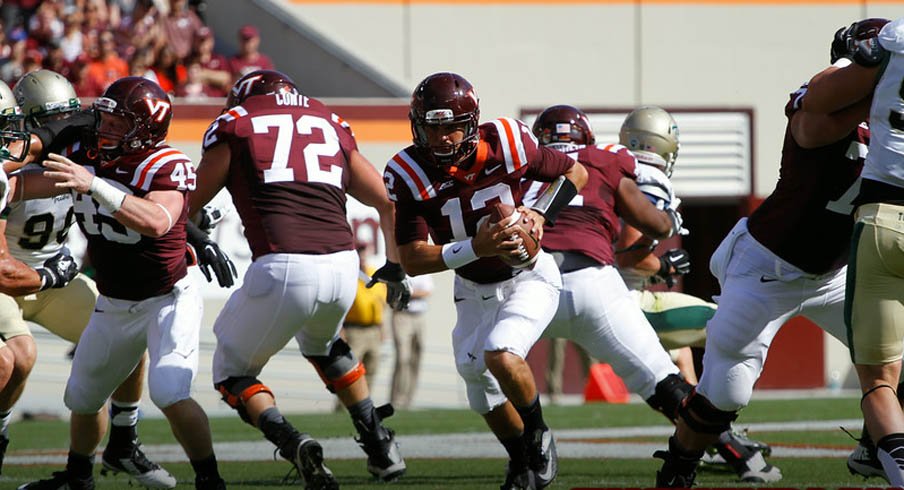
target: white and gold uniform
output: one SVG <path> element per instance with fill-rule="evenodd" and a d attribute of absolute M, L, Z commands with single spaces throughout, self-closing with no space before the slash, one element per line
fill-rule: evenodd
<path fill-rule="evenodd" d="M 93 310 L 98 293 L 93 280 L 80 273 L 64 288 L 55 288 L 15 298 L 0 293 L 0 338 L 7 339 L 21 335 L 32 335 L 26 321 L 40 324 L 55 334 L 71 342 L 77 342 Z M 6 211 L 7 217 L 6 237 L 11 255 L 33 268 L 40 267 L 45 261 L 58 253 L 64 248 L 69 230 L 73 222 L 72 198 L 69 193 L 52 198 L 28 200 L 10 204 Z"/>

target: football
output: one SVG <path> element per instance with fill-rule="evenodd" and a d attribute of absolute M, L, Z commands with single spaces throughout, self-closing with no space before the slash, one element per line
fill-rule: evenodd
<path fill-rule="evenodd" d="M 532 266 L 536 260 L 540 247 L 540 241 L 530 232 L 533 225 L 533 220 L 521 215 L 517 212 L 515 207 L 511 205 L 503 203 L 496 203 L 491 210 L 490 223 L 495 224 L 507 217 L 517 213 L 519 216 L 518 220 L 506 230 L 511 230 L 513 237 L 517 235 L 521 237 L 523 243 L 519 248 L 520 254 L 518 257 L 502 255 L 498 257 L 508 265 L 514 268 L 524 268 Z"/>

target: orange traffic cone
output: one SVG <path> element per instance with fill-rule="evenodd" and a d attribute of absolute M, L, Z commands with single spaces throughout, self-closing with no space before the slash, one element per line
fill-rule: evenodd
<path fill-rule="evenodd" d="M 588 379 L 584 391 L 585 402 L 628 403 L 630 395 L 623 381 L 619 376 L 615 374 L 610 365 L 603 363 L 597 363 L 590 367 Z"/>

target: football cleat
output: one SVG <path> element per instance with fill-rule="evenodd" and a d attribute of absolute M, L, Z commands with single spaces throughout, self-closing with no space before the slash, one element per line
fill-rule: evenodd
<path fill-rule="evenodd" d="M 195 486 L 196 490 L 226 490 L 226 486 L 225 481 L 221 478 L 215 478 L 217 479 L 206 477 L 196 476 L 195 481 Z"/>
<path fill-rule="evenodd" d="M 781 471 L 776 467 L 766 462 L 764 458 L 764 451 L 760 447 L 765 446 L 761 443 L 755 444 L 744 436 L 729 430 L 720 434 L 719 440 L 714 445 L 719 454 L 732 468 L 743 482 L 758 483 L 776 482 L 782 479 Z M 771 448 L 767 451 L 771 454 Z"/>
<path fill-rule="evenodd" d="M 2 468 L 4 457 L 10 441 L 7 437 L 0 435 L 0 474 L 2 474 Z"/>
<path fill-rule="evenodd" d="M 339 485 L 332 473 L 324 464 L 324 460 L 322 446 L 308 434 L 299 433 L 282 446 L 279 450 L 281 456 L 292 463 L 305 481 L 305 488 L 309 490 L 339 490 Z"/>
<path fill-rule="evenodd" d="M 884 468 L 878 458 L 875 446 L 871 444 L 871 441 L 864 441 L 862 438 L 856 448 L 852 451 L 847 460 L 847 466 L 851 474 L 859 475 L 865 478 L 876 477 L 880 477 L 888 481 Z"/>
<path fill-rule="evenodd" d="M 376 477 L 384 481 L 392 481 L 402 476 L 405 472 L 407 467 L 394 436 L 394 431 L 383 426 L 381 422 L 393 414 L 394 410 L 391 404 L 387 404 L 375 409 L 375 422 L 374 427 L 367 427 L 361 422 L 355 419 L 355 425 L 361 437 L 355 439 L 367 455 L 367 470 Z"/>
<path fill-rule="evenodd" d="M 556 478 L 558 469 L 556 446 L 551 430 L 547 429 L 535 431 L 532 437 L 526 437 L 526 443 L 530 469 L 534 472 L 536 481 L 536 487 L 539 489 L 545 488 Z"/>
<path fill-rule="evenodd" d="M 102 457 L 102 475 L 125 473 L 140 484 L 148 488 L 163 489 L 171 489 L 176 487 L 176 479 L 166 470 L 147 458 L 137 443 L 129 448 L 118 450 L 107 446 Z"/>
<path fill-rule="evenodd" d="M 506 478 L 503 484 L 501 485 L 500 490 L 535 490 L 540 488 L 537 483 L 535 474 L 530 468 L 526 467 L 518 469 L 513 468 L 512 462 L 509 460 L 506 470 Z"/>
<path fill-rule="evenodd" d="M 654 451 L 653 457 L 663 459 L 663 465 L 656 475 L 656 488 L 692 488 L 696 477 L 696 468 L 698 464 L 697 460 L 689 461 L 682 461 L 675 457 L 669 451 Z"/>
<path fill-rule="evenodd" d="M 83 479 L 71 477 L 67 471 L 54 472 L 51 478 L 24 484 L 18 487 L 17 490 L 94 490 L 95 487 L 93 477 L 89 476 Z"/>

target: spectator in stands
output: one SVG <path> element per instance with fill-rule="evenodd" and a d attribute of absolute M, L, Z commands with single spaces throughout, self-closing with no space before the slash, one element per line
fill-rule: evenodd
<path fill-rule="evenodd" d="M 87 35 L 94 34 L 99 35 L 100 33 L 108 30 L 106 11 L 106 4 L 101 0 L 87 0 L 83 11 L 82 32 Z"/>
<path fill-rule="evenodd" d="M 196 14 L 191 10 L 187 8 L 187 4 L 186 0 L 169 0 L 170 11 L 163 21 L 163 29 L 165 33 L 168 45 L 177 59 L 181 61 L 187 59 L 192 50 L 193 44 L 199 36 L 199 32 L 203 24 Z"/>
<path fill-rule="evenodd" d="M 76 11 L 66 16 L 63 21 L 64 25 L 64 33 L 60 41 L 60 45 L 62 49 L 65 60 L 70 63 L 75 61 L 83 52 L 83 34 L 81 30 L 82 16 L 80 12 Z"/>
<path fill-rule="evenodd" d="M 412 402 L 417 385 L 426 326 L 425 314 L 428 308 L 427 298 L 432 294 L 433 288 L 432 275 L 420 275 L 409 279 L 412 290 L 411 299 L 406 310 L 393 311 L 392 318 L 392 328 L 395 351 L 396 355 L 391 387 L 391 404 L 395 407 L 401 409 L 408 409 Z"/>
<path fill-rule="evenodd" d="M 129 75 L 143 77 L 153 81 L 159 85 L 159 83 L 156 74 L 152 68 L 153 63 L 155 59 L 153 49 L 145 47 L 137 50 L 129 61 Z"/>
<path fill-rule="evenodd" d="M 177 86 L 176 92 L 176 96 L 183 97 L 192 102 L 203 102 L 212 97 L 221 97 L 220 93 L 217 90 L 217 95 L 212 95 L 215 90 L 205 82 L 203 76 L 203 69 L 197 58 L 192 58 L 186 65 L 187 78 L 185 82 Z"/>
<path fill-rule="evenodd" d="M 6 28 L 6 34 L 9 36 L 15 28 L 24 27 L 26 21 L 38 7 L 41 2 L 40 0 L 4 0 L 0 6 L 0 18 L 2 16 L 3 24 Z"/>
<path fill-rule="evenodd" d="M 195 55 L 201 67 L 201 77 L 207 88 L 207 92 L 210 96 L 217 97 L 225 97 L 232 83 L 232 75 L 229 68 L 228 60 L 222 55 L 214 52 L 214 44 L 215 42 L 213 32 L 206 26 L 199 30 L 199 36 L 195 46 Z"/>
<path fill-rule="evenodd" d="M 156 61 L 153 65 L 153 70 L 157 78 L 158 84 L 165 91 L 170 95 L 174 95 L 178 86 L 186 81 L 187 77 L 185 66 L 181 62 L 175 55 L 169 45 L 166 45 L 158 51 Z"/>
<path fill-rule="evenodd" d="M 229 60 L 230 66 L 230 70 L 235 78 L 239 78 L 244 75 L 253 71 L 265 69 L 268 70 L 273 69 L 273 65 L 269 57 L 259 52 L 260 37 L 258 29 L 252 25 L 245 25 L 238 30 L 239 46 L 239 53 Z"/>
<path fill-rule="evenodd" d="M 72 68 L 71 71 L 73 77 L 71 80 L 77 94 L 81 97 L 98 97 L 103 93 L 103 89 L 89 74 L 89 66 L 91 61 L 87 55 L 82 55 L 71 64 Z"/>
<path fill-rule="evenodd" d="M 97 54 L 88 65 L 88 76 L 94 84 L 101 88 L 102 91 L 115 81 L 128 75 L 129 71 L 127 62 L 117 55 L 113 33 L 109 31 L 103 31 L 98 38 Z M 88 40 L 92 39 L 91 33 L 88 33 Z"/>
<path fill-rule="evenodd" d="M 26 41 L 24 31 L 18 30 L 13 32 L 13 36 L 12 40 L 10 56 L 0 68 L 0 79 L 12 87 L 18 79 L 24 74 L 24 70 L 26 50 Z"/>
<path fill-rule="evenodd" d="M 58 4 L 54 2 L 44 2 L 38 8 L 34 15 L 28 20 L 28 27 L 29 37 L 37 42 L 41 46 L 47 46 L 51 41 L 56 41 L 62 38 L 64 31 L 64 25 L 58 14 Z"/>

